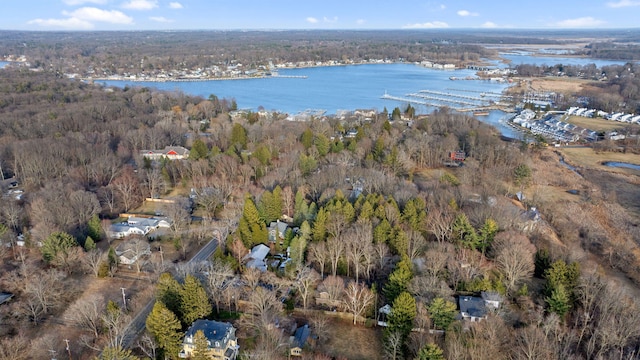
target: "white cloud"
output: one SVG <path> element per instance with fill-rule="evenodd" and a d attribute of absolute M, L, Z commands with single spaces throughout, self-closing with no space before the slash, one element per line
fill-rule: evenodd
<path fill-rule="evenodd" d="M 338 21 L 338 17 L 334 16 L 333 18 L 329 18 L 325 17 L 323 19 L 324 22 L 329 23 L 336 23 Z"/>
<path fill-rule="evenodd" d="M 116 24 L 129 24 L 133 23 L 133 19 L 125 14 L 119 11 L 115 10 L 105 10 L 93 7 L 84 7 L 78 9 L 71 12 L 63 11 L 63 15 L 68 16 L 71 18 L 75 18 L 86 21 L 94 21 L 111 23 Z"/>
<path fill-rule="evenodd" d="M 580 18 L 563 20 L 556 23 L 555 26 L 565 28 L 575 28 L 594 27 L 605 24 L 605 22 L 601 20 L 594 19 L 593 17 L 582 17 Z"/>
<path fill-rule="evenodd" d="M 498 25 L 490 21 L 487 21 L 480 26 L 483 28 L 497 28 L 498 26 Z"/>
<path fill-rule="evenodd" d="M 444 10 L 445 8 L 446 10 L 446 5 L 442 4 L 440 5 L 440 9 Z"/>
<path fill-rule="evenodd" d="M 309 24 L 310 23 L 314 24 L 319 22 L 318 19 L 317 19 L 313 17 L 307 17 L 306 20 Z"/>
<path fill-rule="evenodd" d="M 617 2 L 611 2 L 607 3 L 607 6 L 613 8 L 631 7 L 636 6 L 640 6 L 640 1 L 626 0 L 621 0 Z"/>
<path fill-rule="evenodd" d="M 476 16 L 480 15 L 478 13 L 474 13 L 470 12 L 467 10 L 461 10 L 457 11 L 457 13 L 458 15 L 463 17 L 472 16 Z"/>
<path fill-rule="evenodd" d="M 63 2 L 67 5 L 73 6 L 82 5 L 86 3 L 101 4 L 106 4 L 108 0 L 63 0 Z"/>
<path fill-rule="evenodd" d="M 413 29 L 427 29 L 444 28 L 448 28 L 449 26 L 446 22 L 436 21 L 432 22 L 420 23 L 413 24 L 409 24 L 402 27 L 404 28 Z"/>
<path fill-rule="evenodd" d="M 162 23 L 170 23 L 174 22 L 174 20 L 165 18 L 166 17 L 159 16 L 161 17 L 149 17 L 150 20 Z"/>
<path fill-rule="evenodd" d="M 131 0 L 123 4 L 122 3 L 122 8 L 134 10 L 150 10 L 155 8 L 159 6 L 157 0 Z"/>
<path fill-rule="evenodd" d="M 173 9 L 182 9 L 183 7 L 183 5 L 179 2 L 170 2 L 169 5 L 170 8 Z"/>
<path fill-rule="evenodd" d="M 358 19 L 357 21 L 356 19 L 356 24 L 361 25 L 362 25 L 366 23 L 366 20 L 362 19 Z"/>
<path fill-rule="evenodd" d="M 44 27 L 51 27 L 69 29 L 84 30 L 93 29 L 93 24 L 87 21 L 72 17 L 71 18 L 61 19 L 36 19 L 28 21 L 28 24 L 33 24 L 38 25 Z"/>

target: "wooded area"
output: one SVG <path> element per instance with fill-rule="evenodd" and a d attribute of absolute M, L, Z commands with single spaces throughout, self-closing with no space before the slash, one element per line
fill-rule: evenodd
<path fill-rule="evenodd" d="M 497 130 L 467 115 L 443 108 L 429 115 L 416 115 L 410 107 L 368 116 L 354 113 L 342 118 L 332 116 L 312 118 L 306 122 L 290 122 L 279 113 L 230 112 L 239 106 L 233 99 L 203 98 L 142 88 L 106 88 L 66 78 L 56 71 L 9 68 L 0 71 L 0 167 L 4 178 L 16 178 L 19 196 L 5 188 L 0 203 L 0 255 L 3 261 L 0 289 L 16 295 L 0 308 L 0 359 L 47 359 L 68 353 L 74 358 L 177 358 L 184 330 L 195 320 L 203 317 L 233 322 L 238 331 L 241 355 L 261 359 L 285 358 L 289 350 L 286 329 L 300 320 L 310 325 L 318 341 L 305 348 L 305 359 L 347 358 L 347 352 L 336 348 L 335 320 L 321 310 L 348 313 L 348 327 L 368 328 L 378 321 L 378 309 L 387 303 L 392 309 L 370 346 L 380 359 L 596 359 L 637 357 L 640 334 L 640 310 L 637 297 L 640 280 L 638 209 L 617 200 L 622 186 L 637 186 L 638 175 L 588 170 L 582 176 L 560 165 L 557 153 L 536 143 L 502 141 Z M 109 238 L 107 232 L 120 213 L 137 211 L 146 197 L 172 200 L 152 214 L 170 219 L 170 228 L 149 242 L 140 235 L 124 240 Z M 477 47 L 429 45 L 410 45 L 414 37 L 387 49 L 368 42 L 364 31 L 360 56 L 426 56 L 414 47 L 456 58 Z M 501 304 L 474 321 L 458 319 L 460 301 L 483 293 Z M 34 48 L 41 61 L 52 61 L 88 46 L 94 33 L 80 33 L 78 42 Z M 126 349 L 126 331 L 133 317 L 151 300 L 155 302 L 146 323 L 146 333 Z M 600 91 L 618 86 L 630 103 L 637 100 L 624 69 L 611 67 Z M 139 151 L 162 148 L 181 145 L 191 150 L 187 160 L 149 160 Z M 250 267 L 245 256 L 258 243 L 269 246 L 267 272 Z M 214 256 L 204 262 L 185 261 L 213 237 L 220 240 Z M 339 35 L 310 33 L 329 44 L 326 49 L 310 45 L 304 59 L 318 49 L 337 57 Z M 236 54 L 237 61 L 259 61 L 285 52 L 286 47 L 250 57 L 251 49 Z M 115 250 L 126 241 L 139 263 L 123 265 Z M 117 41 L 132 41 L 157 61 L 170 61 L 160 50 L 123 36 Z M 449 153 L 462 150 L 466 156 L 463 167 L 444 167 Z M 75 57 L 79 62 L 106 61 L 89 48 Z M 285 221 L 289 229 L 270 242 L 269 227 Z M 240 47 L 240 33 L 215 33 Z M 177 60 L 196 67 L 203 58 L 186 56 Z M 109 55 L 127 65 L 135 53 Z M 305 43 L 293 32 L 286 41 L 299 48 Z M 165 40 L 179 35 L 151 33 Z M 210 32 L 192 35 L 205 41 Z"/>

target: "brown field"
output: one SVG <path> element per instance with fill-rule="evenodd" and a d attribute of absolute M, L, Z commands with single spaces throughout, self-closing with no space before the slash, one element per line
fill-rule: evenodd
<path fill-rule="evenodd" d="M 601 164 L 607 161 L 623 162 L 635 164 L 640 164 L 640 156 L 635 154 L 616 152 L 610 152 L 596 153 L 593 149 L 585 147 L 580 148 L 563 148 L 559 150 L 563 155 L 568 163 L 577 167 L 587 169 L 595 169 L 606 172 L 630 175 L 640 176 L 640 171 L 631 169 L 623 168 L 609 167 Z"/>
<path fill-rule="evenodd" d="M 629 124 L 615 121 L 611 121 L 599 118 L 590 118 L 578 116 L 569 116 L 569 117 L 563 120 L 563 121 L 585 128 L 596 131 L 608 131 L 617 130 L 625 128 L 629 126 Z"/>
<path fill-rule="evenodd" d="M 320 347 L 322 352 L 333 357 L 344 358 L 352 360 L 366 360 L 383 359 L 382 338 L 382 333 L 376 328 L 370 328 L 359 325 L 354 325 L 350 322 L 337 319 L 332 319 L 330 324 L 331 334 L 331 338 L 324 344 Z"/>

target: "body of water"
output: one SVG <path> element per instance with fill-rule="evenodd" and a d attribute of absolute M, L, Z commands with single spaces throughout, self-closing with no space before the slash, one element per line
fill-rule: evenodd
<path fill-rule="evenodd" d="M 516 53 L 501 53 L 500 56 L 505 59 L 511 62 L 510 65 L 516 66 L 514 65 L 528 64 L 542 66 L 553 66 L 558 64 L 580 66 L 594 64 L 598 67 L 613 65 L 623 65 L 628 61 L 616 60 L 607 60 L 587 58 L 575 57 L 551 56 L 536 56 L 532 53 L 528 52 L 518 52 Z"/>
<path fill-rule="evenodd" d="M 407 102 L 380 98 L 385 94 L 405 98 L 422 90 L 454 94 L 458 96 L 449 99 L 463 100 L 462 96 L 497 100 L 496 94 L 500 94 L 509 84 L 478 80 L 450 80 L 450 77 L 462 78 L 475 75 L 475 71 L 467 70 L 444 71 L 426 68 L 413 64 L 364 64 L 366 65 L 337 66 L 278 70 L 280 76 L 303 76 L 307 78 L 292 78 L 278 77 L 221 81 L 221 80 L 184 82 L 171 82 L 98 81 L 108 86 L 139 86 L 152 87 L 169 91 L 178 90 L 188 94 L 201 96 L 205 98 L 212 94 L 222 98 L 235 98 L 239 108 L 255 110 L 259 108 L 293 114 L 302 112 L 309 109 L 325 111 L 331 115 L 340 110 L 371 109 L 381 111 L 386 107 L 390 113 L 395 107 L 405 108 Z M 481 120 L 498 127 L 505 136 L 517 137 L 518 133 L 503 123 L 504 113 L 500 111 L 491 111 L 488 116 L 481 116 Z M 417 98 L 411 104 L 420 113 L 430 113 L 435 107 L 419 104 L 420 100 L 433 103 L 438 101 Z M 430 92 L 431 97 L 445 97 Z M 452 106 L 461 106 L 461 104 L 446 104 Z"/>
<path fill-rule="evenodd" d="M 9 64 L 9 62 L 1 61 L 0 62 L 0 69 L 5 67 L 5 66 Z"/>
<path fill-rule="evenodd" d="M 608 161 L 603 163 L 603 165 L 611 167 L 626 168 L 636 170 L 640 170 L 640 165 L 636 164 L 627 163 L 623 162 Z"/>

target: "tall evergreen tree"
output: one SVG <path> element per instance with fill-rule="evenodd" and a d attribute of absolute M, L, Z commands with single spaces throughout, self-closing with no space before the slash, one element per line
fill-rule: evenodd
<path fill-rule="evenodd" d="M 430 343 L 421 348 L 416 359 L 414 360 L 445 360 L 444 353 L 442 349 L 438 345 L 433 343 Z"/>
<path fill-rule="evenodd" d="M 264 222 L 261 220 L 260 215 L 251 197 L 247 194 L 245 198 L 243 213 L 238 226 L 240 237 L 246 247 L 249 248 L 257 244 L 267 241 L 267 231 Z"/>
<path fill-rule="evenodd" d="M 171 311 L 176 314 L 180 314 L 181 302 L 181 294 L 182 288 L 181 286 L 170 273 L 166 272 L 166 273 L 161 274 L 156 284 L 156 299 L 161 302 Z"/>
<path fill-rule="evenodd" d="M 436 298 L 432 300 L 432 301 L 428 309 L 434 327 L 439 329 L 446 330 L 455 319 L 457 312 L 457 308 L 455 304 L 442 298 Z"/>
<path fill-rule="evenodd" d="M 87 236 L 92 238 L 95 242 L 101 241 L 103 238 L 103 233 L 101 221 L 98 216 L 99 215 L 95 214 L 91 218 L 87 224 Z"/>
<path fill-rule="evenodd" d="M 311 129 L 307 128 L 302 134 L 300 138 L 300 141 L 307 151 L 313 145 L 314 135 Z"/>
<path fill-rule="evenodd" d="M 405 255 L 403 255 L 401 261 L 396 266 L 394 270 L 390 275 L 383 291 L 388 301 L 392 302 L 402 293 L 407 291 L 410 282 L 413 276 L 412 264 L 409 258 Z"/>
<path fill-rule="evenodd" d="M 175 314 L 171 311 L 160 301 L 156 301 L 152 310 L 146 320 L 146 327 L 149 332 L 154 338 L 158 345 L 163 350 L 165 357 L 172 359 L 177 359 L 181 346 L 181 341 L 182 335 L 180 322 Z"/>
<path fill-rule="evenodd" d="M 211 358 L 208 347 L 208 341 L 202 330 L 198 330 L 194 335 L 193 339 L 194 345 L 194 349 L 191 357 L 189 358 L 192 360 L 210 360 Z"/>
<path fill-rule="evenodd" d="M 456 217 L 452 225 L 452 232 L 455 240 L 462 246 L 474 250 L 478 248 L 478 237 L 475 230 L 471 224 L 468 218 L 464 213 L 460 212 Z"/>
<path fill-rule="evenodd" d="M 40 249 L 44 260 L 48 263 L 52 261 L 60 254 L 66 255 L 72 248 L 78 245 L 78 244 L 75 238 L 69 234 L 64 232 L 54 232 L 48 237 L 44 240 Z"/>
<path fill-rule="evenodd" d="M 188 325 L 194 322 L 195 320 L 205 318 L 212 313 L 212 306 L 208 298 L 206 291 L 198 279 L 192 275 L 187 275 L 186 277 L 180 293 L 180 302 L 181 316 L 184 324 Z"/>
<path fill-rule="evenodd" d="M 232 129 L 231 136 L 231 146 L 238 146 L 242 149 L 246 149 L 248 141 L 247 131 L 240 123 L 235 123 Z"/>
<path fill-rule="evenodd" d="M 388 330 L 391 332 L 400 332 L 405 340 L 409 335 L 413 326 L 413 322 L 417 314 L 417 310 L 415 298 L 409 293 L 405 291 L 401 293 L 392 303 L 392 311 L 388 318 Z"/>
<path fill-rule="evenodd" d="M 329 215 L 328 214 L 323 207 L 318 211 L 313 227 L 313 241 L 322 241 L 326 239 L 327 223 Z"/>

